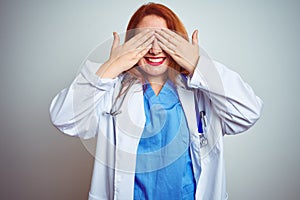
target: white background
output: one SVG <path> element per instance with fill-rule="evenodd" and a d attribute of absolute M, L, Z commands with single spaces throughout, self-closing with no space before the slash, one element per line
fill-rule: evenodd
<path fill-rule="evenodd" d="M 96 45 L 112 37 L 112 31 L 124 32 L 130 17 L 144 1 L 120 1 L 72 0 L 50 1 L 28 0 L 1 0 L 0 5 L 0 93 L 0 129 L 1 133 L 0 146 L 0 199 L 7 199 L 79 200 L 86 199 L 89 188 L 93 162 L 93 158 L 84 147 L 79 139 L 63 135 L 51 125 L 48 112 L 50 103 L 55 94 L 70 84 L 83 60 Z M 160 1 L 176 12 L 185 25 L 190 36 L 194 29 L 199 29 L 200 43 L 214 59 L 223 63 L 240 74 L 250 84 L 265 103 L 262 117 L 254 127 L 245 133 L 238 136 L 225 136 L 225 150 L 228 190 L 231 199 L 236 200 L 268 199 L 279 200 L 283 199 L 296 200 L 300 198 L 300 182 L 299 129 L 299 68 L 300 2 L 291 0 L 263 1 L 229 0 L 225 1 L 211 0 L 176 1 Z"/>

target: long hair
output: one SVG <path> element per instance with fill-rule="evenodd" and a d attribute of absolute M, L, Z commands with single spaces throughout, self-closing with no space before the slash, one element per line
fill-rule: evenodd
<path fill-rule="evenodd" d="M 183 24 L 178 17 L 172 10 L 165 6 L 161 4 L 153 3 L 149 3 L 142 5 L 132 16 L 128 24 L 125 38 L 125 42 L 132 38 L 135 34 L 135 29 L 136 29 L 138 25 L 145 16 L 151 15 L 155 15 L 164 19 L 166 22 L 168 29 L 169 29 L 175 32 L 180 35 L 187 40 L 188 40 L 188 35 L 186 30 Z M 189 73 L 186 70 L 180 66 L 171 58 L 170 61 L 169 67 L 173 69 L 174 70 L 168 70 L 168 78 L 173 82 L 176 84 L 176 77 L 178 73 L 187 74 Z M 127 71 L 130 75 L 143 82 L 145 81 L 139 70 L 135 67 L 134 67 Z M 131 76 L 126 76 L 129 77 Z"/>
<path fill-rule="evenodd" d="M 126 33 L 125 38 L 125 42 L 129 40 L 136 34 L 135 31 L 138 25 L 145 16 L 151 15 L 155 15 L 162 18 L 166 21 L 167 27 L 171 30 L 182 36 L 182 37 L 188 41 L 188 35 L 186 30 L 183 24 L 178 17 L 172 10 L 165 6 L 161 4 L 153 3 L 148 3 L 141 6 L 132 16 L 128 24 Z M 137 80 L 145 84 L 145 78 L 136 66 L 123 73 L 125 74 L 122 83 L 122 88 L 118 96 L 120 96 L 129 89 L 129 87 Z M 184 68 L 180 66 L 170 57 L 169 67 L 168 72 L 168 78 L 176 85 L 176 78 L 179 73 L 184 74 L 189 74 Z"/>

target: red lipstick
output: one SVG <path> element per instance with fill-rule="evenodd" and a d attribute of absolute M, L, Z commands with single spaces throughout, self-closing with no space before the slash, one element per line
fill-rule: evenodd
<path fill-rule="evenodd" d="M 149 65 L 155 66 L 159 66 L 159 65 L 163 64 L 164 60 L 165 62 L 166 57 L 144 57 L 146 61 Z"/>

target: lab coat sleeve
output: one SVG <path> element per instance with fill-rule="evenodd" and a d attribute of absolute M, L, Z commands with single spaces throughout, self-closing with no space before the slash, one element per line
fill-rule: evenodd
<path fill-rule="evenodd" d="M 97 130 L 99 125 L 99 116 L 105 112 L 109 112 L 114 88 L 116 82 L 118 78 L 112 79 L 100 79 L 95 73 L 101 64 L 88 61 L 87 60 L 82 69 L 68 88 L 64 89 L 54 97 L 50 106 L 50 116 L 53 124 L 61 131 L 66 134 L 73 136 L 77 136 L 85 139 L 93 137 L 97 134 Z"/>
<path fill-rule="evenodd" d="M 201 56 L 192 76 L 188 80 L 188 86 L 199 90 L 205 93 L 209 97 L 212 107 L 220 117 L 224 134 L 236 134 L 244 131 L 251 127 L 259 118 L 261 114 L 263 103 L 261 99 L 257 97 L 251 87 L 243 81 L 239 74 L 229 69 L 221 63 L 212 60 L 205 56 Z"/>

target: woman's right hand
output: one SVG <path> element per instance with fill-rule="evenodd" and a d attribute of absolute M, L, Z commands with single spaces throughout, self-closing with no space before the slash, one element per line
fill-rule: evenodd
<path fill-rule="evenodd" d="M 144 55 L 146 55 L 152 46 L 153 41 L 155 37 L 153 30 L 143 30 L 132 38 L 120 46 L 120 40 L 119 35 L 115 32 L 113 33 L 114 37 L 109 60 L 104 63 L 98 70 L 96 73 L 99 77 L 104 78 L 114 78 L 123 72 L 128 70 L 134 66 Z"/>

